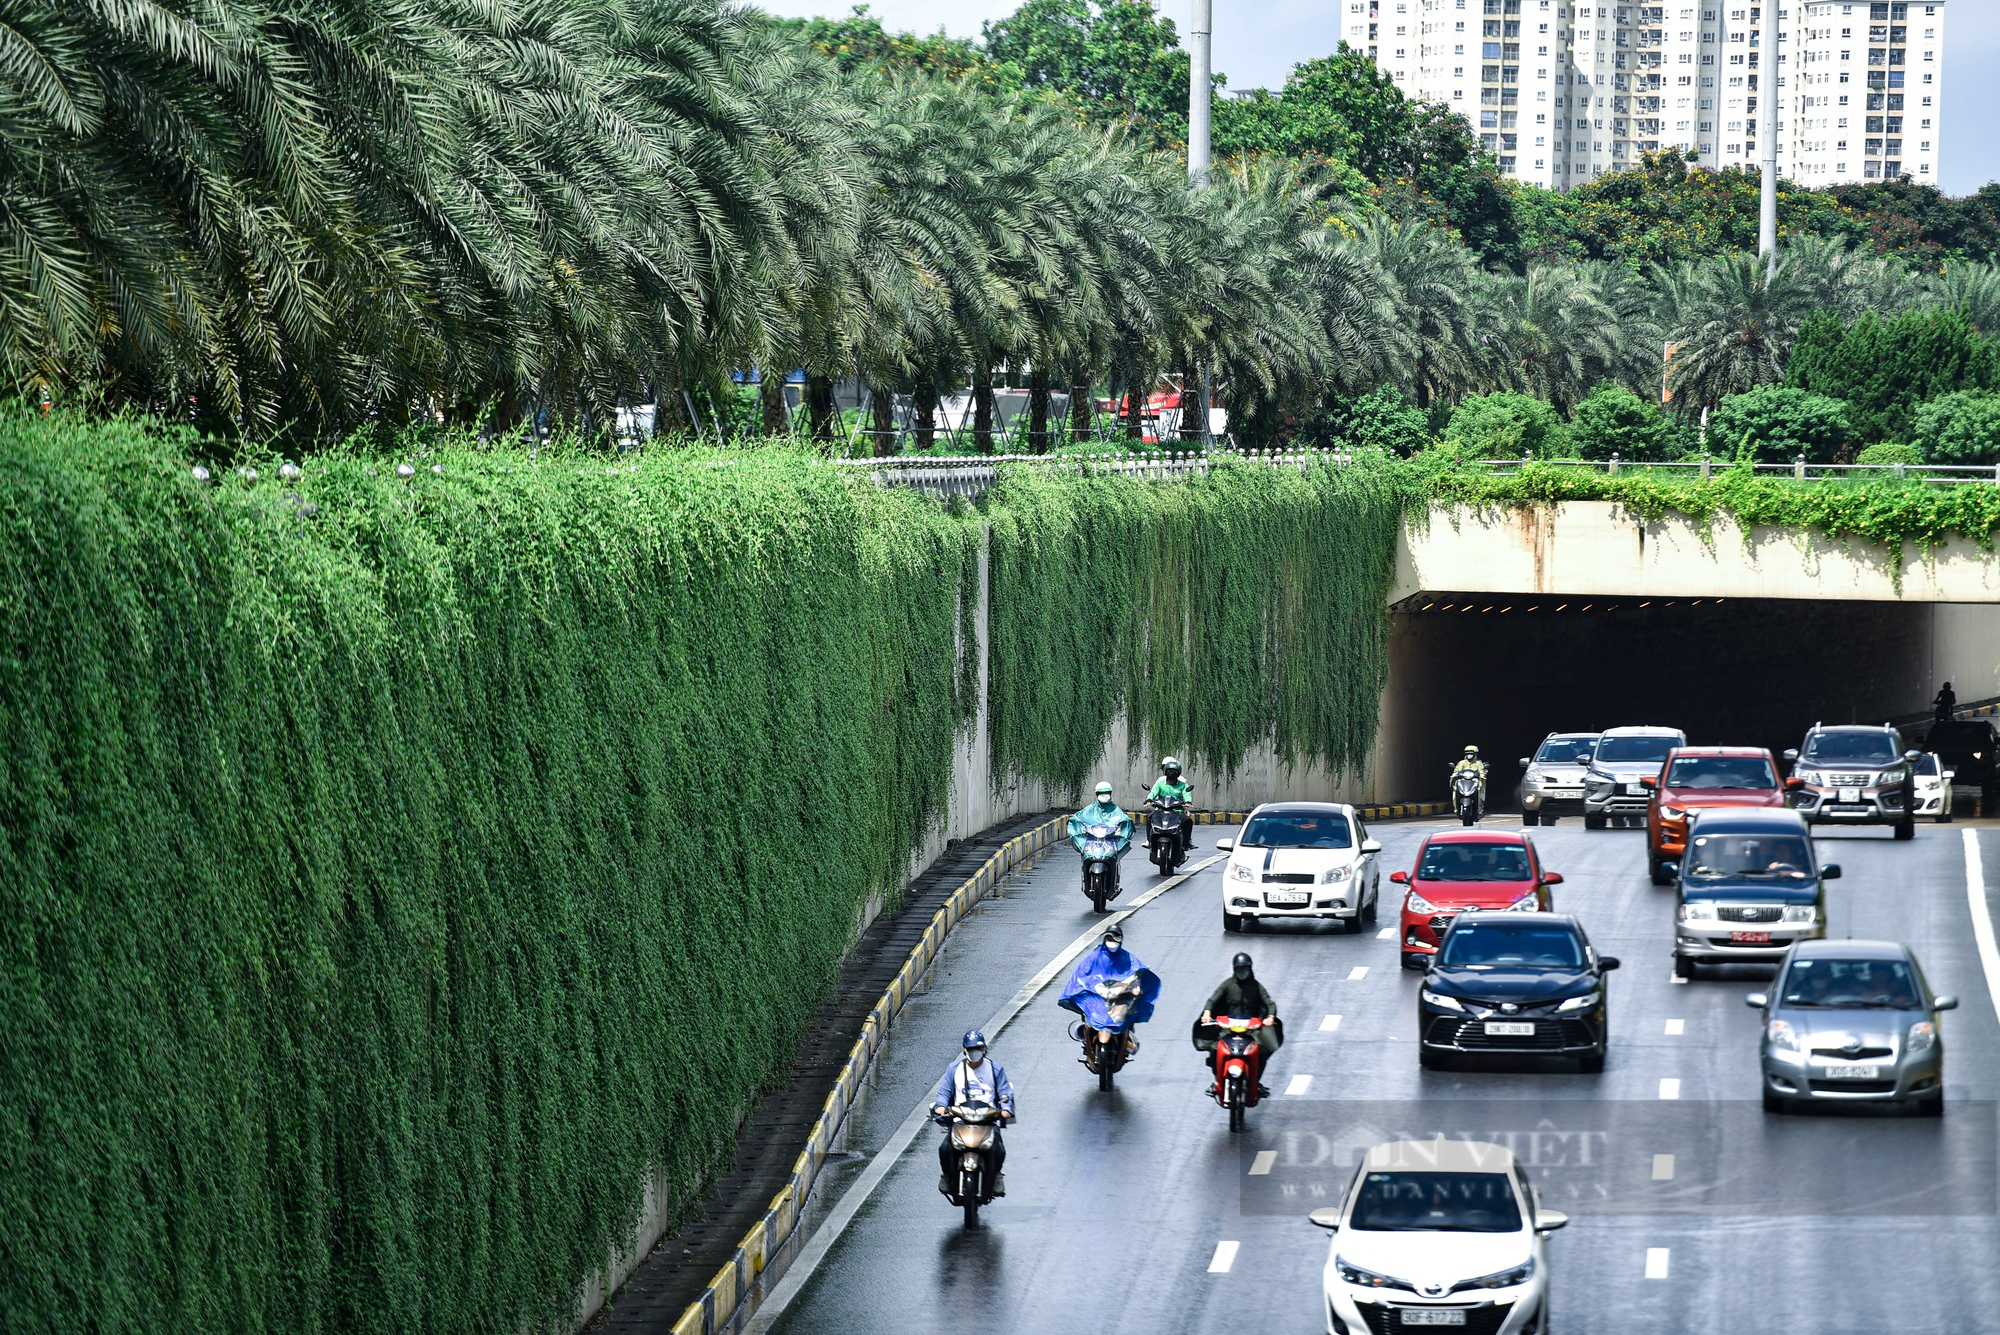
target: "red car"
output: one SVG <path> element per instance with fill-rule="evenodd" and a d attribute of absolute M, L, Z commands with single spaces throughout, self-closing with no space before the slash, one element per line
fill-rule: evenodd
<path fill-rule="evenodd" d="M 1685 850 L 1689 814 L 1695 809 L 1710 807 L 1785 807 L 1789 788 L 1798 787 L 1798 781 L 1781 782 L 1772 752 L 1761 748 L 1708 746 L 1675 748 L 1668 753 L 1659 778 L 1645 777 L 1639 781 L 1652 790 L 1647 812 L 1649 877 L 1655 886 L 1671 883 L 1664 863 L 1679 859 Z"/>
<path fill-rule="evenodd" d="M 1408 886 L 1401 916 L 1401 957 L 1404 968 L 1423 968 L 1458 913 L 1467 909 L 1552 911 L 1550 888 L 1563 882 L 1561 874 L 1543 869 L 1533 843 L 1523 834 L 1502 831 L 1467 829 L 1434 833 L 1422 844 L 1414 872 L 1395 871 L 1390 881 Z"/>

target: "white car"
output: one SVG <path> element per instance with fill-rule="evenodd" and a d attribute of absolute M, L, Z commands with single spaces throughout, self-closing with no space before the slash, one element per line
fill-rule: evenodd
<path fill-rule="evenodd" d="M 1919 816 L 1929 816 L 1937 823 L 1949 823 L 1952 819 L 1952 783 L 1955 776 L 1953 771 L 1943 769 L 1938 755 L 1926 753 L 1912 765 L 1914 788 L 1914 813 Z"/>
<path fill-rule="evenodd" d="M 1337 803 L 1284 802 L 1261 805 L 1251 812 L 1236 838 L 1217 840 L 1217 848 L 1231 855 L 1222 877 L 1224 930 L 1238 933 L 1257 919 L 1327 919 L 1343 921 L 1350 933 L 1376 921 L 1379 904 L 1378 842 L 1369 837 L 1354 807 Z"/>
<path fill-rule="evenodd" d="M 1312 1212 L 1311 1221 L 1334 1232 L 1323 1279 L 1328 1335 L 1354 1335 L 1431 1328 L 1486 1335 L 1544 1335 L 1547 1325 L 1547 1235 L 1568 1223 L 1567 1215 L 1537 1207 L 1533 1189 L 1509 1150 L 1497 1144 L 1439 1139 L 1391 1142 L 1371 1148 L 1339 1206 Z"/>

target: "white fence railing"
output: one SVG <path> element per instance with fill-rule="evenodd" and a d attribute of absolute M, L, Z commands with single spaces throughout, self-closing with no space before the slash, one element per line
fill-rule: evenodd
<path fill-rule="evenodd" d="M 1163 481 L 1207 473 L 1217 459 L 1302 470 L 1315 463 L 1345 463 L 1352 460 L 1351 452 L 1324 448 L 1262 451 L 1165 451 L 1137 454 L 1112 453 L 1090 454 L 934 456 L 910 455 L 835 460 L 840 465 L 866 471 L 881 485 L 907 487 L 945 495 L 977 496 L 996 483 L 1000 465 L 1023 465 L 1084 475 L 1116 475 Z"/>
<path fill-rule="evenodd" d="M 1758 476 L 1786 477 L 1798 480 L 1866 480 L 1871 477 L 1890 476 L 1944 485 L 1983 482 L 2000 482 L 2000 465 L 1959 466 L 1918 464 L 1813 464 L 1802 458 L 1789 463 L 1752 465 Z M 1518 473 L 1527 463 L 1538 462 L 1576 470 L 1598 472 L 1613 476 L 1637 473 L 1697 475 L 1703 479 L 1739 466 L 1732 460 L 1705 456 L 1700 459 L 1665 462 L 1624 461 L 1615 456 L 1605 461 L 1502 459 L 1477 461 L 1477 465 L 1499 475 Z"/>

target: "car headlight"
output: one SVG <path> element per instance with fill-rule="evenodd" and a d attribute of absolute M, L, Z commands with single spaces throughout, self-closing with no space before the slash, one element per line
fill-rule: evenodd
<path fill-rule="evenodd" d="M 1531 912 L 1540 910 L 1539 898 L 1536 892 L 1529 892 L 1509 905 L 1507 911 Z"/>
<path fill-rule="evenodd" d="M 1341 883 L 1351 879 L 1354 873 L 1354 867 L 1342 865 L 1328 868 L 1321 879 L 1324 884 L 1332 884 Z"/>
<path fill-rule="evenodd" d="M 1519 1266 L 1465 1282 L 1460 1288 L 1481 1288 L 1492 1289 L 1512 1287 L 1528 1282 L 1535 1272 L 1535 1263 L 1532 1257 Z"/>
<path fill-rule="evenodd" d="M 1929 1050 L 1936 1043 L 1936 1030 L 1933 1022 L 1925 1021 L 1913 1024 L 1909 1029 L 1906 1044 L 1906 1051 L 1913 1053 Z"/>
<path fill-rule="evenodd" d="M 1228 878 L 1237 881 L 1250 882 L 1255 880 L 1255 874 L 1247 864 L 1235 863 L 1230 866 L 1228 873 Z"/>
<path fill-rule="evenodd" d="M 1711 922 L 1719 920 L 1716 906 L 1708 903 L 1689 903 L 1682 906 L 1680 915 L 1683 922 Z"/>
<path fill-rule="evenodd" d="M 1907 769 L 1899 767 L 1881 772 L 1877 780 L 1877 786 L 1894 786 L 1903 783 L 1909 773 Z"/>
<path fill-rule="evenodd" d="M 1375 1288 L 1395 1287 L 1411 1288 L 1407 1282 L 1351 1264 L 1341 1257 L 1335 1256 L 1336 1271 L 1343 1282 L 1357 1286 Z"/>
<path fill-rule="evenodd" d="M 1463 1011 L 1464 1007 L 1458 999 L 1444 994 L 1436 993 L 1428 989 L 1422 989 L 1420 993 L 1421 1000 L 1425 1003 L 1444 1009 L 1455 1011 Z"/>
<path fill-rule="evenodd" d="M 1767 1037 L 1772 1046 L 1783 1050 L 1796 1052 L 1804 1050 L 1802 1041 L 1790 1023 L 1782 1019 L 1774 1019 L 1768 1024 Z"/>
<path fill-rule="evenodd" d="M 1406 905 L 1410 911 L 1422 914 L 1432 914 L 1438 912 L 1438 908 L 1425 899 L 1415 891 L 1411 891 L 1407 896 Z"/>
<path fill-rule="evenodd" d="M 1819 919 L 1819 908 L 1815 905 L 1797 905 L 1785 907 L 1782 921 L 1789 923 L 1798 924 L 1805 923 L 1816 923 Z"/>
<path fill-rule="evenodd" d="M 1663 819 L 1671 821 L 1680 821 L 1686 817 L 1688 811 L 1680 808 L 1663 806 L 1661 812 Z"/>
<path fill-rule="evenodd" d="M 1596 1004 L 1598 997 L 1595 992 L 1583 995 L 1569 998 L 1563 1001 L 1557 1008 L 1558 1013 L 1567 1012 L 1572 1012 L 1588 1008 Z"/>

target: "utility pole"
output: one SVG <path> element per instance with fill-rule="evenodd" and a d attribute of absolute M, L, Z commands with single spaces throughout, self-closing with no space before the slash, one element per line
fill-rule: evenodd
<path fill-rule="evenodd" d="M 1762 70 L 1764 86 L 1761 90 L 1764 113 L 1762 118 L 1759 244 L 1759 255 L 1765 260 L 1767 281 L 1775 272 L 1777 224 L 1776 196 L 1779 119 L 1782 99 L 1777 82 L 1781 77 L 1773 63 Z M 1778 7 L 1767 1 L 1763 8 L 1764 34 L 1763 53 L 1775 59 L 1780 45 L 1776 37 Z"/>
<path fill-rule="evenodd" d="M 1212 0 L 1192 0 L 1192 14 L 1189 34 L 1191 62 L 1188 150 L 1189 176 L 1192 185 L 1198 189 L 1208 184 L 1210 163 L 1212 74 L 1211 63 Z"/>

